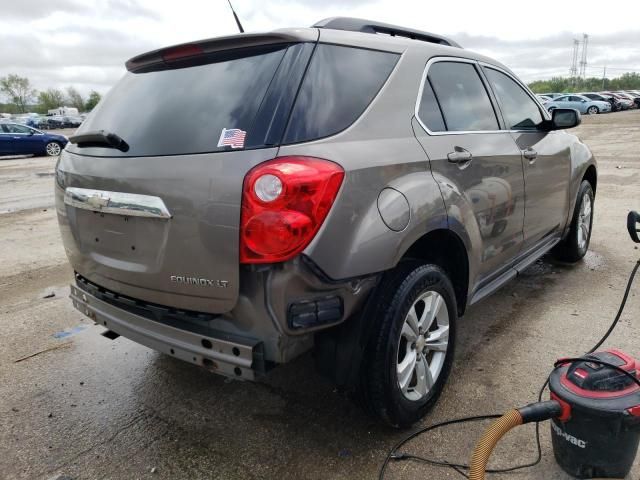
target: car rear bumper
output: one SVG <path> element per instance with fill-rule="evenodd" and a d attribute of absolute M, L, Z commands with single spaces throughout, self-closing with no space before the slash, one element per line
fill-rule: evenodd
<path fill-rule="evenodd" d="M 264 373 L 265 368 L 261 341 L 224 334 L 215 335 L 210 332 L 204 333 L 197 328 L 190 329 L 180 328 L 146 318 L 118 307 L 82 289 L 75 285 L 71 285 L 71 299 L 75 308 L 96 322 L 119 335 L 166 354 L 204 367 L 219 374 L 242 379 L 253 380 Z"/>

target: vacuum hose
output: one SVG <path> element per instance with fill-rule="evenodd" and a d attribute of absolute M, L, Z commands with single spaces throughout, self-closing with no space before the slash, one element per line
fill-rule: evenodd
<path fill-rule="evenodd" d="M 469 476 L 469 480 L 484 480 L 486 468 L 493 449 L 505 434 L 517 426 L 532 422 L 538 422 L 562 415 L 562 408 L 558 402 L 554 401 L 547 401 L 532 404 L 521 408 L 508 411 L 488 428 L 477 443 L 471 458 Z"/>

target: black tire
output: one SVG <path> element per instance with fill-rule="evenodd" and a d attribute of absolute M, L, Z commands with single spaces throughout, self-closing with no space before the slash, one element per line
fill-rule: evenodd
<path fill-rule="evenodd" d="M 561 241 L 553 250 L 554 256 L 560 260 L 567 262 L 574 263 L 580 260 L 584 257 L 588 250 L 592 231 L 594 206 L 594 193 L 591 185 L 587 180 L 583 180 L 580 186 L 569 231 L 566 238 Z M 586 242 L 581 243 L 579 234 L 579 230 L 584 221 L 581 217 L 583 210 L 585 195 L 590 199 L 590 209 L 588 223 L 588 232 L 586 236 Z M 584 229 L 582 233 L 584 239 Z"/>
<path fill-rule="evenodd" d="M 361 370 L 359 398 L 369 412 L 389 425 L 398 428 L 405 428 L 420 420 L 436 403 L 448 378 L 453 360 L 455 346 L 457 309 L 453 287 L 446 273 L 436 265 L 411 262 L 400 264 L 396 269 L 385 276 L 375 293 L 373 308 L 369 311 L 372 315 L 371 335 L 364 356 Z M 439 354 L 438 363 L 440 370 L 432 386 L 428 388 L 424 397 L 414 400 L 410 399 L 403 393 L 398 380 L 398 357 L 403 340 L 401 333 L 410 308 L 414 308 L 414 302 L 425 294 L 438 298 L 435 294 L 426 292 L 436 292 L 444 302 L 448 316 L 448 343 L 443 355 L 433 352 L 427 352 L 426 356 Z M 439 331 L 445 322 L 436 317 L 433 323 Z M 405 341 L 403 349 L 416 351 L 415 342 L 410 346 Z M 411 382 L 416 381 L 417 369 L 411 375 Z M 425 339 L 434 327 L 430 327 L 424 334 Z M 431 356 L 431 365 L 435 364 L 435 356 Z M 417 359 L 421 358 L 419 353 L 414 353 Z M 440 318 L 444 319 L 444 312 Z M 423 308 L 426 310 L 426 301 Z"/>

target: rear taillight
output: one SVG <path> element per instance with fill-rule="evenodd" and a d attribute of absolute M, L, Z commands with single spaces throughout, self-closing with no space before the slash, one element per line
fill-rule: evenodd
<path fill-rule="evenodd" d="M 311 241 L 324 221 L 335 199 L 344 177 L 344 170 L 334 162 L 311 157 L 289 156 L 274 159 L 260 164 L 248 172 L 244 180 L 240 232 L 240 263 L 268 263 L 285 261 L 300 253 Z"/>

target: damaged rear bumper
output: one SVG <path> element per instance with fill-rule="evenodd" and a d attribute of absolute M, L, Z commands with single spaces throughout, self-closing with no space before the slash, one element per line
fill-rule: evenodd
<path fill-rule="evenodd" d="M 241 379 L 253 380 L 266 372 L 262 341 L 221 333 L 217 334 L 209 329 L 200 328 L 197 324 L 189 325 L 180 324 L 179 328 L 166 322 L 156 321 L 120 308 L 109 301 L 97 291 L 92 293 L 87 285 L 83 285 L 86 289 L 71 284 L 71 299 L 75 308 L 98 324 L 122 336 L 148 347 L 185 361 L 199 365 L 220 374 Z"/>

